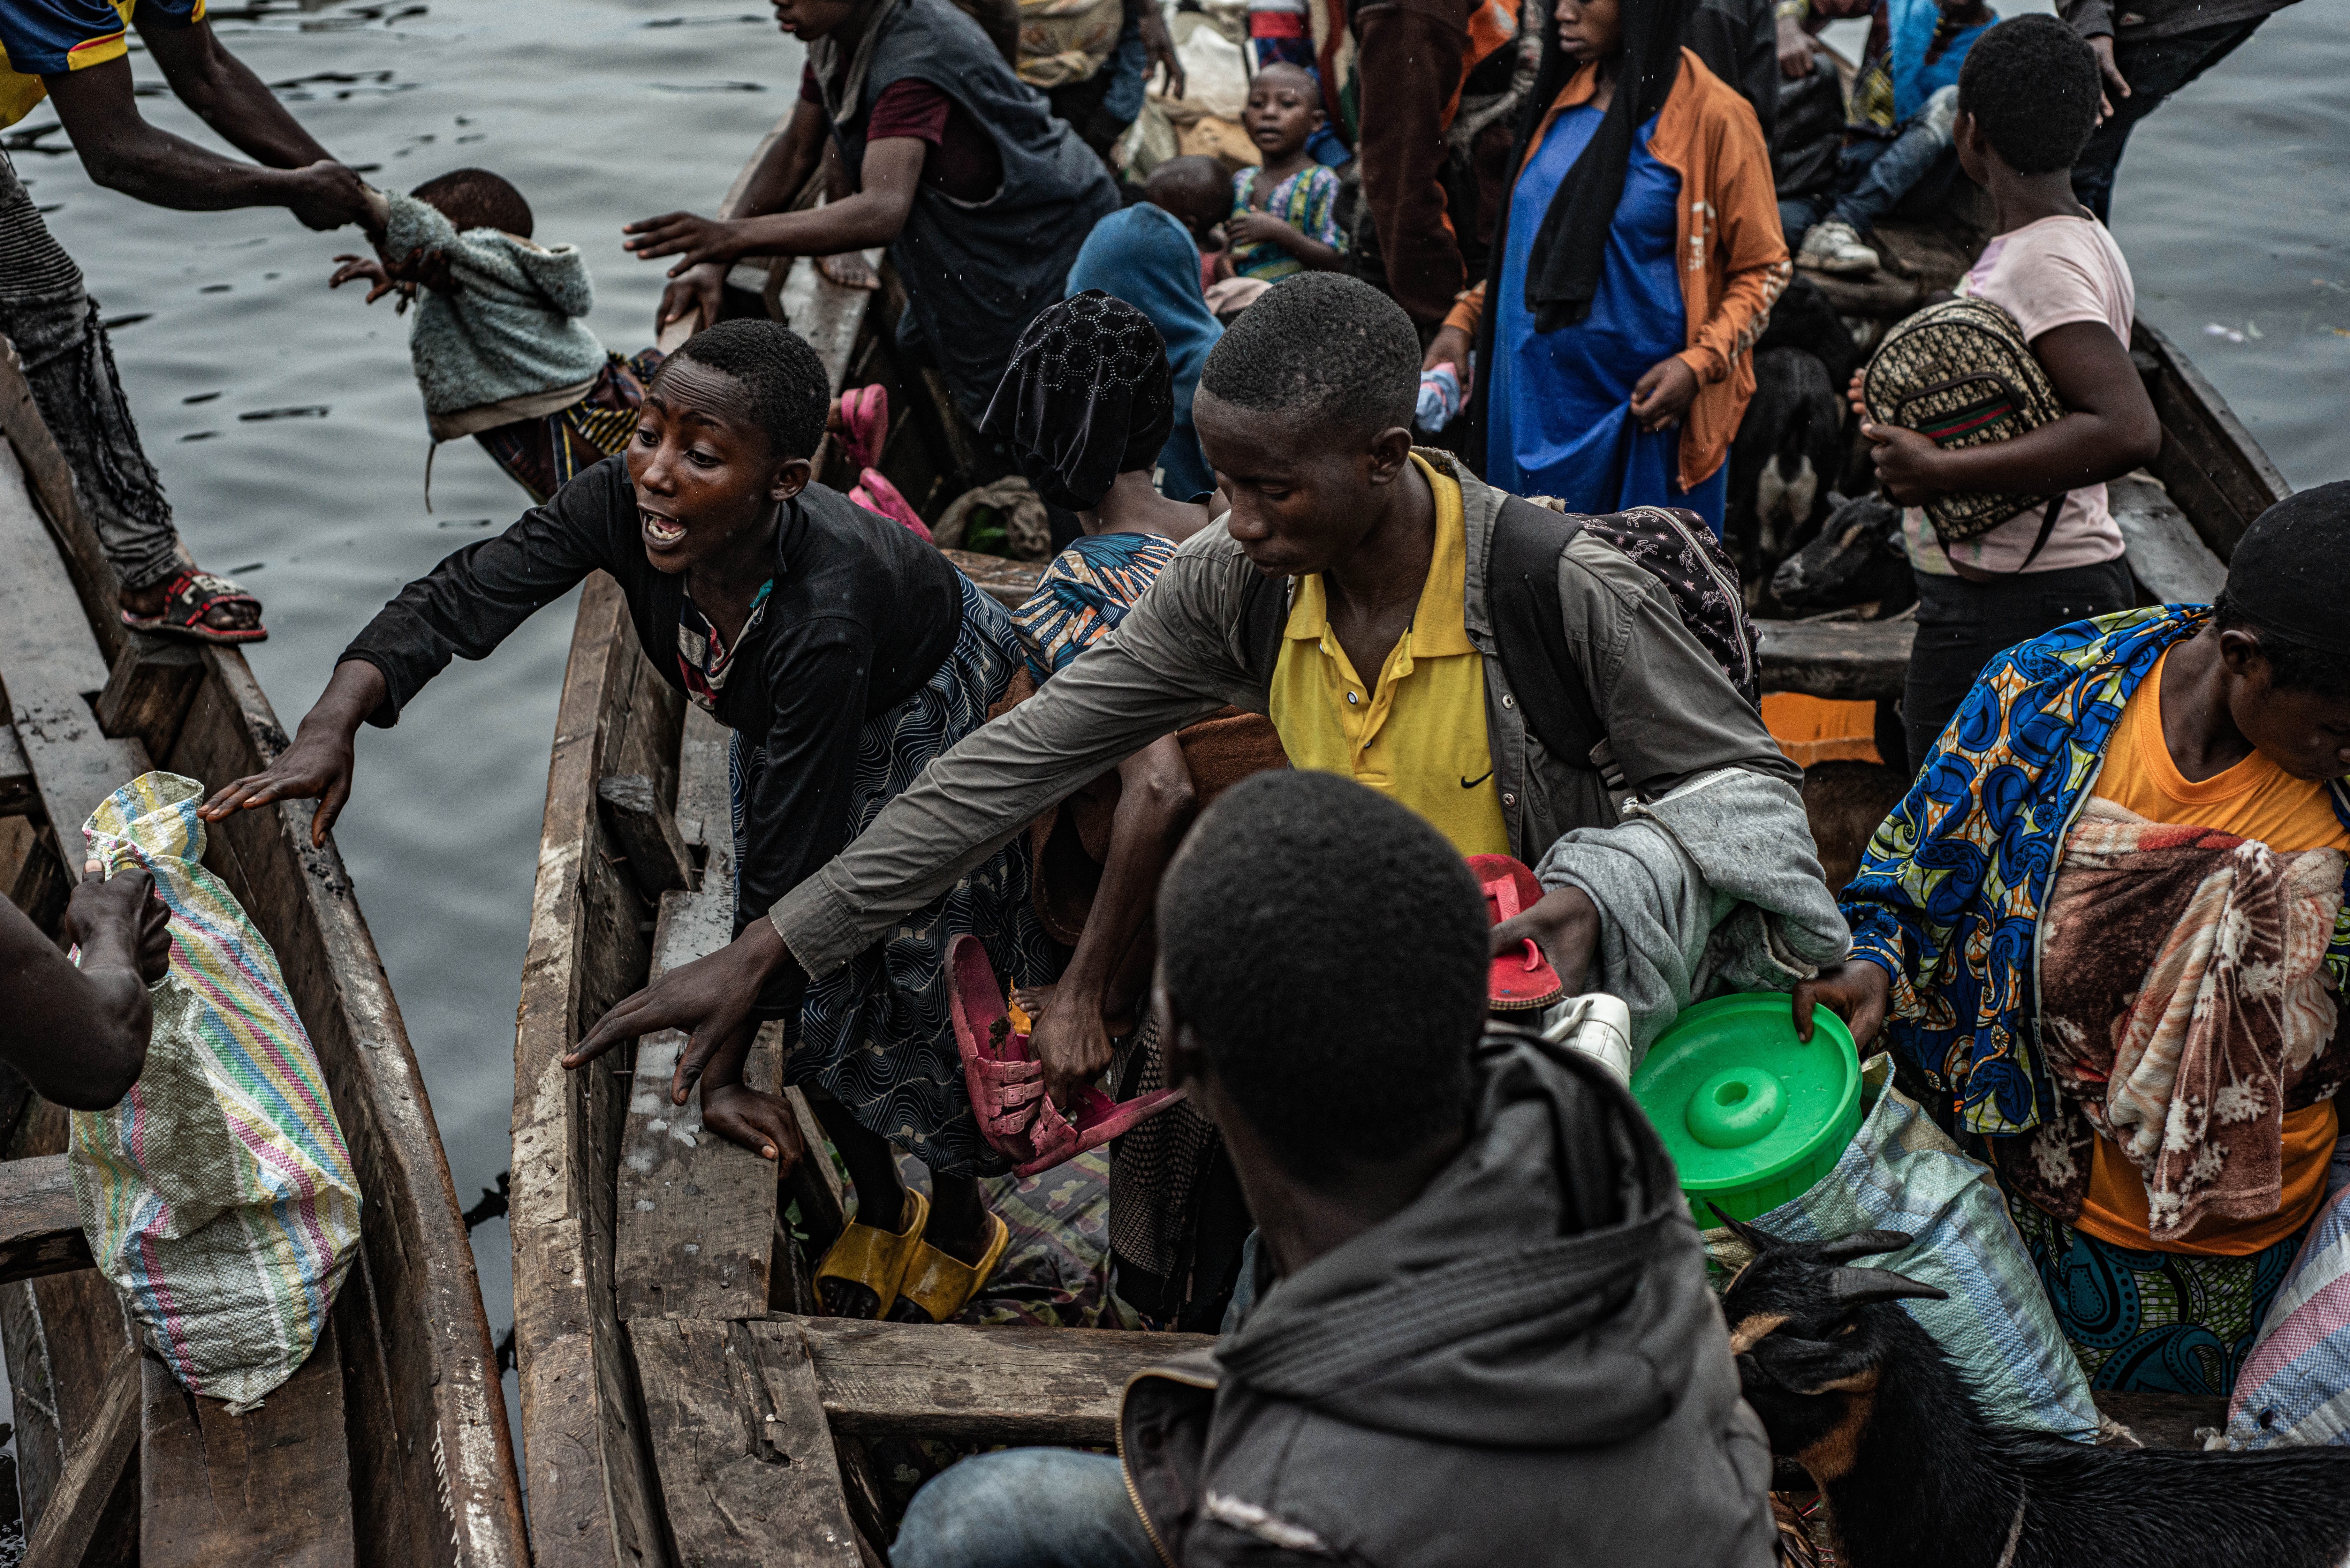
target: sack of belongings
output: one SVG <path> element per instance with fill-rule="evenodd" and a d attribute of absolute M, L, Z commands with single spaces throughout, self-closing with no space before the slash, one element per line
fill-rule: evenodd
<path fill-rule="evenodd" d="M 1948 1300 L 1901 1302 L 1965 1375 L 1990 1419 L 2002 1426 L 2087 1439 L 2100 1425 L 2085 1378 L 2054 1319 L 2042 1285 L 1988 1168 L 1966 1157 L 1914 1101 L 1891 1087 L 1892 1058 L 1879 1054 L 1863 1071 L 1864 1122 L 1835 1168 L 1803 1195 L 1748 1222 L 1789 1241 L 1825 1241 L 1875 1229 L 1905 1232 L 1914 1239 L 1906 1249 L 1865 1262 L 1945 1290 Z M 1752 1255 L 1726 1227 L 1703 1232 L 1719 1289 Z"/>
<path fill-rule="evenodd" d="M 78 1207 L 96 1265 L 122 1294 L 145 1339 L 192 1392 L 224 1400 L 240 1415 L 292 1376 L 310 1355 L 360 1241 L 360 1191 L 316 1054 L 289 999 L 276 955 L 224 884 L 200 864 L 206 832 L 195 811 L 204 794 L 195 780 L 155 771 L 117 790 L 90 815 L 83 835 L 107 874 L 143 866 L 170 909 L 171 970 L 152 989 L 152 1034 L 141 1077 L 112 1109 L 72 1114 L 69 1167 Z"/>

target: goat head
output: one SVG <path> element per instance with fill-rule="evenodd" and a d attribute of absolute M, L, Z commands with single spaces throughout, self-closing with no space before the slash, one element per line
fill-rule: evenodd
<path fill-rule="evenodd" d="M 1888 1339 L 1870 1308 L 1904 1299 L 1945 1299 L 1947 1292 L 1889 1271 L 1850 1266 L 1854 1259 L 1899 1251 L 1914 1239 L 1906 1233 L 1877 1230 L 1822 1242 L 1793 1242 L 1731 1219 L 1717 1208 L 1714 1212 L 1753 1251 L 1752 1260 L 1734 1277 L 1722 1300 L 1744 1397 L 1764 1425 L 1773 1453 L 1799 1460 L 1823 1485 L 1848 1469 L 1858 1432 L 1867 1420 Z"/>

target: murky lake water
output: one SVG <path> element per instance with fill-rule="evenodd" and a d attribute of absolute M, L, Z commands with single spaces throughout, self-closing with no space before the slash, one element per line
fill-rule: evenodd
<path fill-rule="evenodd" d="M 324 286 L 335 253 L 361 248 L 354 232 L 316 235 L 278 211 L 179 214 L 94 189 L 42 109 L 10 137 L 17 167 L 106 307 L 125 385 L 192 548 L 206 566 L 236 573 L 265 598 L 272 637 L 252 661 L 289 729 L 317 694 L 338 651 L 385 598 L 450 550 L 513 518 L 524 497 L 468 441 L 446 446 L 432 465 L 432 511 L 423 503 L 427 436 L 405 349 L 405 319 Z M 594 329 L 623 353 L 648 342 L 660 273 L 619 251 L 621 222 L 681 205 L 711 210 L 760 134 L 790 106 L 802 54 L 753 0 L 680 5 L 647 0 L 458 0 L 361 5 L 230 2 L 211 11 L 219 32 L 338 156 L 402 189 L 463 163 L 496 169 L 532 202 L 540 239 L 579 243 L 598 276 Z M 2304 0 L 2138 130 L 2116 192 L 2116 233 L 2135 269 L 2141 312 L 2188 348 L 2297 486 L 2350 475 L 2350 3 Z M 485 664 L 452 667 L 392 731 L 362 733 L 357 793 L 337 832 L 421 1060 L 463 1202 L 506 1168 L 513 1029 L 553 722 L 573 610 L 550 606 Z M 473 1235 L 493 1333 L 511 1322 L 510 1257 L 503 1221 Z M 144 112 L 174 131 L 218 145 L 137 55 Z"/>

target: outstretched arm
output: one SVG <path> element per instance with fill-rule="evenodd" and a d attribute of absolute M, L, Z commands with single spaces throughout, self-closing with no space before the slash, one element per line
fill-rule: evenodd
<path fill-rule="evenodd" d="M 332 154 L 313 138 L 244 62 L 221 43 L 208 22 L 178 24 L 166 20 L 148 21 L 142 7 L 139 26 L 142 40 L 177 97 L 217 133 L 257 162 L 273 169 L 293 170 L 332 158 Z"/>
<path fill-rule="evenodd" d="M 19 1071 L 43 1097 L 73 1109 L 102 1110 L 119 1102 L 143 1068 L 151 1023 L 148 988 L 169 966 L 168 911 L 155 894 L 149 872 L 134 868 L 105 880 L 93 862 L 67 906 L 64 937 L 83 950 L 78 970 L 11 901 L 0 897 L 0 1058 Z"/>
<path fill-rule="evenodd" d="M 191 106 L 240 147 L 274 161 L 266 166 L 230 159 L 147 123 L 138 112 L 129 59 L 120 57 L 80 70 L 45 75 L 44 80 L 64 126 L 93 182 L 152 204 L 177 210 L 209 211 L 270 205 L 286 207 L 308 227 L 326 230 L 366 218 L 367 206 L 362 182 L 309 139 L 244 67 L 212 40 L 207 24 L 169 30 L 172 59 L 161 61 L 178 89 L 183 71 L 191 76 Z M 225 67 L 205 67 L 197 54 L 225 60 Z M 151 43 L 168 30 L 160 27 L 145 32 Z M 188 36 L 202 33 L 202 46 Z"/>

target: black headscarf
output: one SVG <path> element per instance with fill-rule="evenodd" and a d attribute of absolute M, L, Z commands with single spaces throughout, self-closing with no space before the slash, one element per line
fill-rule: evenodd
<path fill-rule="evenodd" d="M 1664 104 L 1680 70 L 1683 31 L 1696 0 L 1622 0 L 1623 53 L 1612 101 L 1596 130 L 1556 191 L 1535 236 L 1525 281 L 1526 303 L 1538 332 L 1554 332 L 1586 318 L 1599 285 L 1607 242 L 1637 131 Z M 1531 139 L 1578 64 L 1559 47 L 1555 17 L 1543 42 L 1542 64 L 1522 122 L 1513 169 L 1521 167 Z M 1492 246 L 1492 275 L 1498 280 L 1506 246 L 1505 227 Z"/>
<path fill-rule="evenodd" d="M 1024 332 L 980 425 L 983 434 L 1008 441 L 1025 476 L 1045 500 L 1071 511 L 1097 508 L 1119 472 L 1152 470 L 1174 427 L 1171 373 L 1162 337 L 1149 318 L 1134 307 L 1098 290 L 1087 290 L 1041 311 Z"/>
<path fill-rule="evenodd" d="M 2342 613 L 2343 562 L 2350 557 L 2350 482 L 2335 482 L 2302 491 L 2262 512 L 2235 546 L 2229 563 L 2226 589 L 2230 605 L 2250 621 L 2286 640 L 2330 654 L 2350 654 L 2350 625 Z"/>

